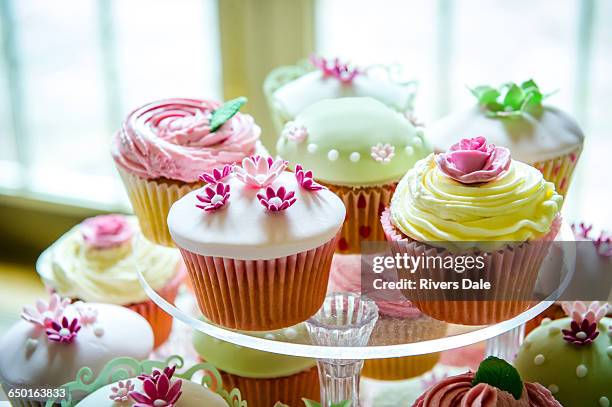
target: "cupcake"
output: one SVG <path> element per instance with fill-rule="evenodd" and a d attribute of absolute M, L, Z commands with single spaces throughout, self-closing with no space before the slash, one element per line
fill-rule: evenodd
<path fill-rule="evenodd" d="M 610 406 L 612 401 L 612 319 L 605 317 L 608 305 L 594 302 L 589 305 L 581 302 L 563 303 L 564 309 L 569 317 L 556 320 L 544 319 L 539 327 L 531 332 L 520 347 L 515 364 L 522 377 L 539 382 L 546 386 L 565 407 L 600 407 Z"/>
<path fill-rule="evenodd" d="M 208 185 L 183 197 L 171 207 L 168 218 L 168 226 L 173 239 L 182 252 L 201 312 L 209 320 L 229 328 L 245 330 L 272 330 L 294 325 L 307 319 L 319 309 L 325 297 L 331 261 L 338 234 L 345 216 L 345 208 L 337 196 L 312 180 L 311 171 L 298 170 L 295 174 L 284 170 L 287 164 L 284 160 L 253 156 L 243 160 L 241 167 L 218 169 L 204 176 L 210 180 Z"/>
<path fill-rule="evenodd" d="M 472 139 L 464 139 L 451 147 L 447 153 L 429 156 L 416 164 L 399 183 L 388 210 L 383 213 L 381 221 L 393 251 L 415 258 L 420 257 L 426 260 L 412 270 L 397 270 L 401 277 L 419 283 L 419 289 L 404 289 L 404 295 L 426 314 L 437 319 L 453 323 L 475 325 L 495 323 L 514 317 L 529 307 L 540 267 L 560 227 L 560 209 L 562 198 L 555 190 L 554 184 L 544 180 L 541 173 L 529 165 L 511 159 L 509 149 L 488 144 L 482 136 Z M 491 286 L 465 287 L 464 280 L 488 282 Z"/>
<path fill-rule="evenodd" d="M 33 306 L 24 307 L 22 319 L 9 328 L 0 339 L 0 378 L 7 395 L 10 388 L 38 387 L 56 388 L 74 379 L 81 368 L 85 366 L 89 367 L 95 376 L 99 373 L 108 361 L 121 356 L 144 359 L 152 352 L 153 334 L 147 321 L 135 312 L 117 305 L 96 303 L 70 303 L 68 299 L 62 299 L 54 293 L 47 302 L 40 300 Z M 45 400 L 18 398 L 10 400 L 13 405 L 28 406 L 43 406 Z"/>
<path fill-rule="evenodd" d="M 343 200 L 347 213 L 337 251 L 342 254 L 361 253 L 361 241 L 384 241 L 384 234 L 379 221 L 380 213 L 389 203 L 398 180 L 419 160 L 432 151 L 421 130 L 415 128 L 406 117 L 390 109 L 382 103 L 368 97 L 327 99 L 313 104 L 301 112 L 294 121 L 287 123 L 277 144 L 278 154 L 295 166 L 298 162 L 314 171 L 317 181 L 326 186 Z"/>
<path fill-rule="evenodd" d="M 490 142 L 510 149 L 515 159 L 529 164 L 541 171 L 545 179 L 554 183 L 559 194 L 566 195 L 574 169 L 583 147 L 584 135 L 577 123 L 566 113 L 557 108 L 542 103 L 545 97 L 532 79 L 519 85 L 509 83 L 501 85 L 498 89 L 488 86 L 479 86 L 471 91 L 479 101 L 476 105 L 465 111 L 454 113 L 432 124 L 428 131 L 428 136 L 433 144 L 436 152 L 443 152 L 459 138 L 475 135 L 485 135 Z"/>
<path fill-rule="evenodd" d="M 89 395 L 77 404 L 78 407 L 100 407 L 104 406 L 113 407 L 150 406 L 197 407 L 228 407 L 229 403 L 221 396 L 204 386 L 189 380 L 174 377 L 174 368 L 166 368 L 162 370 L 154 370 L 152 374 L 141 375 L 136 378 L 116 382 L 102 387 Z"/>
<path fill-rule="evenodd" d="M 173 318 L 150 300 L 140 285 L 136 263 L 149 284 L 167 301 L 174 302 L 180 284 L 184 277 L 185 272 L 178 250 L 155 245 L 143 238 L 135 218 L 118 215 L 100 215 L 86 220 L 69 231 L 43 253 L 37 263 L 37 270 L 48 288 L 63 297 L 90 302 L 108 303 L 125 306 L 142 315 L 150 324 L 154 333 L 156 347 L 165 341 L 170 334 Z M 137 239 L 137 250 L 133 247 Z"/>
<path fill-rule="evenodd" d="M 416 82 L 399 79 L 401 72 L 393 66 L 372 66 L 362 69 L 342 62 L 337 58 L 330 60 L 320 57 L 312 56 L 309 65 L 283 66 L 275 69 L 267 76 L 264 82 L 264 90 L 276 129 L 279 133 L 287 122 L 294 120 L 304 109 L 310 105 L 325 99 L 333 99 L 345 97 L 371 97 L 380 101 L 392 109 L 404 114 L 412 112 L 416 89 Z"/>
<path fill-rule="evenodd" d="M 247 99 L 239 98 L 222 104 L 216 101 L 189 99 L 168 99 L 150 103 L 135 110 L 129 115 L 113 139 L 112 146 L 112 155 L 128 193 L 134 211 L 138 218 L 144 235 L 153 242 L 168 246 L 173 246 L 167 229 L 166 220 L 169 208 L 173 203 L 188 192 L 200 187 L 199 175 L 216 167 L 238 162 L 254 153 L 261 132 L 252 117 L 237 112 Z"/>
<path fill-rule="evenodd" d="M 279 402 L 291 406 L 298 406 L 302 404 L 302 398 L 316 400 L 320 399 L 319 379 L 316 361 L 312 359 L 276 354 L 243 347 L 219 340 L 196 330 L 193 337 L 193 343 L 196 350 L 203 360 L 210 363 L 219 369 L 226 389 L 237 388 L 241 391 L 242 397 L 253 407 L 263 407 L 272 406 Z M 257 336 L 288 342 L 294 341 L 303 336 L 307 338 L 307 332 L 301 324 L 297 326 L 271 332 L 259 332 Z"/>
<path fill-rule="evenodd" d="M 415 401 L 412 407 L 493 407 L 497 406 L 536 407 L 564 407 L 552 396 L 550 391 L 538 383 L 523 382 L 515 368 L 505 361 L 494 357 L 488 357 L 480 365 L 477 371 L 449 377 L 443 379 L 429 389 Z"/>
<path fill-rule="evenodd" d="M 404 299 L 398 291 L 396 295 L 386 292 L 378 294 L 381 298 L 372 298 L 378 306 L 379 315 L 369 340 L 369 346 L 380 346 L 411 343 L 445 337 L 447 324 L 428 317 L 418 310 L 411 302 Z M 439 362 L 440 354 L 436 352 L 422 355 L 405 357 L 365 360 L 362 372 L 362 376 L 380 380 L 403 380 L 418 376 L 432 369 Z M 363 292 L 362 287 L 361 263 L 362 259 L 361 255 L 340 255 L 333 258 L 331 271 L 329 292 L 348 292 L 368 294 Z"/>

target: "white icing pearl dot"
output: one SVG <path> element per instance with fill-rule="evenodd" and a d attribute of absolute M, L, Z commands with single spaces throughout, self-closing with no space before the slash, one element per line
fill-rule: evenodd
<path fill-rule="evenodd" d="M 599 400 L 599 405 L 602 407 L 610 407 L 610 400 L 605 396 L 601 396 Z"/>
<path fill-rule="evenodd" d="M 339 158 L 339 154 L 338 150 L 333 149 L 329 151 L 327 156 L 330 161 L 335 161 Z"/>
<path fill-rule="evenodd" d="M 543 326 L 548 325 L 551 321 L 551 319 L 547 317 L 547 318 L 542 319 L 541 324 Z"/>
<path fill-rule="evenodd" d="M 280 207 L 282 203 L 282 200 L 278 197 L 273 197 L 267 202 L 271 205 L 274 205 L 278 207 Z"/>
<path fill-rule="evenodd" d="M 94 334 L 98 337 L 99 337 L 103 336 L 104 332 L 104 331 L 103 327 L 100 326 L 96 326 L 94 329 Z"/>
<path fill-rule="evenodd" d="M 297 337 L 297 331 L 293 328 L 287 328 L 286 330 L 285 328 L 284 334 L 287 339 L 293 339 Z"/>
<path fill-rule="evenodd" d="M 360 159 L 360 153 L 356 152 L 352 152 L 349 157 L 350 161 L 353 162 L 358 162 Z"/>
<path fill-rule="evenodd" d="M 545 361 L 546 360 L 544 356 L 545 355 L 539 354 L 534 357 L 534 363 L 537 367 L 538 366 L 542 365 Z"/>
<path fill-rule="evenodd" d="M 547 388 L 552 394 L 556 394 L 559 390 L 559 387 L 555 384 L 550 384 Z"/>
<path fill-rule="evenodd" d="M 34 350 L 37 346 L 38 342 L 38 340 L 32 338 L 28 338 L 26 341 L 26 351 L 30 352 Z"/>
<path fill-rule="evenodd" d="M 70 331 L 68 328 L 61 328 L 58 333 L 60 335 L 58 336 L 66 337 L 64 336 L 69 336 L 71 332 Z"/>
<path fill-rule="evenodd" d="M 558 334 L 561 330 L 559 327 L 555 326 L 551 326 L 550 328 L 549 326 L 549 334 L 552 335 Z"/>
<path fill-rule="evenodd" d="M 608 356 L 608 357 L 612 358 L 612 346 L 608 346 L 606 350 L 606 352 Z"/>
<path fill-rule="evenodd" d="M 587 335 L 585 332 L 581 331 L 577 333 L 576 334 L 576 338 L 582 340 L 586 339 Z"/>
<path fill-rule="evenodd" d="M 588 371 L 588 369 L 585 365 L 581 364 L 576 367 L 576 373 L 577 377 L 582 378 L 583 378 L 587 375 Z"/>
<path fill-rule="evenodd" d="M 223 196 L 219 195 L 220 194 L 215 194 L 211 199 L 211 204 L 215 204 L 223 200 Z M 258 176 L 259 177 L 258 175 L 256 178 L 256 180 Z"/>
<path fill-rule="evenodd" d="M 313 154 L 317 151 L 318 147 L 316 144 L 312 143 L 311 143 L 307 145 L 307 151 L 312 154 Z"/>
<path fill-rule="evenodd" d="M 168 405 L 166 401 L 161 399 L 156 399 L 155 401 L 154 399 L 153 406 L 156 407 L 163 407 Z"/>
<path fill-rule="evenodd" d="M 405 152 L 408 156 L 412 156 L 414 153 L 414 148 L 411 146 L 406 146 L 405 148 Z"/>
<path fill-rule="evenodd" d="M 412 141 L 412 143 L 415 148 L 419 148 L 421 147 L 423 142 L 422 142 L 421 138 L 417 137 L 415 137 Z"/>

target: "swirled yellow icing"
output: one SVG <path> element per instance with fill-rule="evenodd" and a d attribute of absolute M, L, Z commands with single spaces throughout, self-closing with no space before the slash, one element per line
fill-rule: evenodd
<path fill-rule="evenodd" d="M 553 183 L 545 181 L 537 169 L 513 159 L 509 169 L 494 180 L 485 183 L 468 185 L 459 183 L 446 175 L 436 165 L 433 153 L 416 164 L 401 180 L 391 202 L 391 215 L 393 224 L 407 236 L 421 242 L 446 242 L 440 246 L 453 250 L 462 250 L 473 248 L 492 250 L 500 247 L 507 242 L 519 242 L 537 239 L 549 232 L 553 221 L 559 212 L 563 197 L 556 193 Z"/>

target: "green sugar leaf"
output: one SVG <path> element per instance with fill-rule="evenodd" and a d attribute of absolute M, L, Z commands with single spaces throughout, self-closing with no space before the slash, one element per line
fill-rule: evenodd
<path fill-rule="evenodd" d="M 507 362 L 501 359 L 491 356 L 482 361 L 472 381 L 472 387 L 480 383 L 485 383 L 512 394 L 516 401 L 520 399 L 523 389 L 523 383 L 517 370 Z"/>
<path fill-rule="evenodd" d="M 481 105 L 487 105 L 490 103 L 494 103 L 500 95 L 498 90 L 489 86 L 478 86 L 470 90 L 472 93 L 478 100 Z"/>
<path fill-rule="evenodd" d="M 487 116 L 492 117 L 505 118 L 522 116 L 525 112 L 531 108 L 541 106 L 542 102 L 548 95 L 543 95 L 538 86 L 532 78 L 518 85 L 514 83 L 506 83 L 497 88 L 485 85 L 470 89 L 471 93 L 478 99 L 478 102 L 486 111 Z"/>
<path fill-rule="evenodd" d="M 226 102 L 212 113 L 210 121 L 210 126 L 211 132 L 215 132 L 217 130 L 225 123 L 234 116 L 247 101 L 247 98 L 243 97 L 239 97 Z"/>
<path fill-rule="evenodd" d="M 522 104 L 524 96 L 524 92 L 520 87 L 515 84 L 509 84 L 505 95 L 503 100 L 503 104 L 506 108 L 510 108 L 504 110 L 516 111 L 514 110 L 519 110 Z"/>

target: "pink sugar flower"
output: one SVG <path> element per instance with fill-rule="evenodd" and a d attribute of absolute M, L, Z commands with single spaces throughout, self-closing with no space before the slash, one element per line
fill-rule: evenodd
<path fill-rule="evenodd" d="M 217 168 L 213 169 L 210 173 L 203 173 L 199 176 L 199 180 L 206 183 L 211 184 L 215 184 L 222 181 L 230 175 L 233 170 L 233 165 L 226 165 L 221 169 Z"/>
<path fill-rule="evenodd" d="M 52 294 L 48 302 L 40 299 L 36 301 L 35 307 L 29 306 L 25 306 L 22 311 L 21 316 L 23 319 L 27 321 L 45 328 L 50 326 L 52 321 L 57 320 L 62 316 L 65 309 L 70 303 L 70 299 L 66 298 L 62 299 L 58 294 Z"/>
<path fill-rule="evenodd" d="M 288 191 L 282 186 L 275 191 L 272 187 L 267 187 L 265 194 L 259 193 L 258 192 L 257 197 L 263 206 L 270 211 L 282 211 L 288 208 L 293 205 L 296 201 L 295 195 L 294 191 Z"/>
<path fill-rule="evenodd" d="M 129 393 L 134 391 L 135 386 L 130 380 L 125 381 L 127 382 L 119 381 L 116 386 L 111 387 L 111 393 L 109 396 L 110 400 L 117 402 L 125 402 L 129 400 Z"/>
<path fill-rule="evenodd" d="M 374 160 L 381 163 L 385 164 L 389 163 L 395 154 L 395 148 L 389 144 L 378 143 L 377 145 L 371 147 L 371 155 Z"/>
<path fill-rule="evenodd" d="M 325 189 L 325 187 L 321 185 L 314 181 L 312 172 L 311 170 L 305 171 L 303 170 L 302 166 L 298 164 L 295 168 L 295 176 L 298 183 L 301 187 L 308 190 L 315 191 Z"/>
<path fill-rule="evenodd" d="M 487 144 L 485 137 L 475 137 L 477 138 L 464 139 L 450 147 L 446 153 L 436 155 L 435 160 L 439 168 L 444 174 L 457 181 L 464 184 L 469 184 L 487 182 L 495 179 L 510 167 L 511 162 L 510 151 L 504 147 L 496 147 L 492 144 Z"/>
<path fill-rule="evenodd" d="M 81 328 L 79 321 L 76 317 L 69 322 L 67 318 L 64 316 L 61 321 L 61 324 L 56 321 L 51 321 L 51 326 L 46 329 L 47 338 L 52 341 L 63 343 L 72 343 Z"/>
<path fill-rule="evenodd" d="M 82 302 L 77 302 L 75 305 L 77 311 L 79 315 L 79 321 L 82 326 L 92 325 L 96 323 L 98 315 L 98 310 Z"/>
<path fill-rule="evenodd" d="M 171 379 L 175 369 L 168 371 L 165 368 L 163 373 L 157 370 L 150 376 L 139 376 L 143 382 L 143 393 L 134 391 L 129 392 L 129 396 L 136 402 L 135 407 L 174 407 L 181 395 L 182 380 L 177 379 L 171 387 Z"/>
<path fill-rule="evenodd" d="M 590 344 L 596 339 L 599 334 L 597 327 L 598 322 L 607 314 L 609 306 L 607 303 L 601 304 L 596 301 L 591 302 L 588 306 L 582 301 L 575 301 L 573 302 L 562 302 L 562 308 L 572 320 L 570 325 L 570 329 L 562 329 L 563 339 L 572 344 L 581 346 Z"/>
<path fill-rule="evenodd" d="M 337 79 L 344 84 L 350 84 L 357 75 L 361 73 L 358 68 L 349 66 L 347 63 L 341 63 L 337 57 L 331 60 L 321 57 L 317 57 L 313 55 L 310 59 L 311 62 L 314 66 L 322 71 L 324 77 L 332 77 Z"/>
<path fill-rule="evenodd" d="M 267 186 L 274 182 L 287 167 L 287 161 L 280 159 L 275 160 L 271 157 L 265 158 L 257 155 L 242 159 L 242 167 L 235 167 L 234 171 L 237 177 L 247 185 L 254 188 L 262 188 Z"/>
<path fill-rule="evenodd" d="M 196 195 L 196 198 L 203 204 L 196 204 L 196 208 L 197 207 L 206 211 L 214 211 L 224 206 L 227 202 L 230 196 L 230 186 L 221 182 L 216 183 L 218 184 L 206 185 L 204 188 L 204 195 Z"/>
<path fill-rule="evenodd" d="M 292 141 L 298 144 L 304 142 L 308 136 L 307 128 L 303 125 L 299 125 L 292 121 L 286 124 L 282 132 L 282 136 L 283 136 Z"/>
<path fill-rule="evenodd" d="M 80 229 L 84 242 L 89 246 L 98 249 L 104 249 L 119 246 L 131 239 L 133 234 L 133 229 L 125 216 L 112 214 L 110 215 L 100 215 L 87 219 L 80 224 Z"/>

